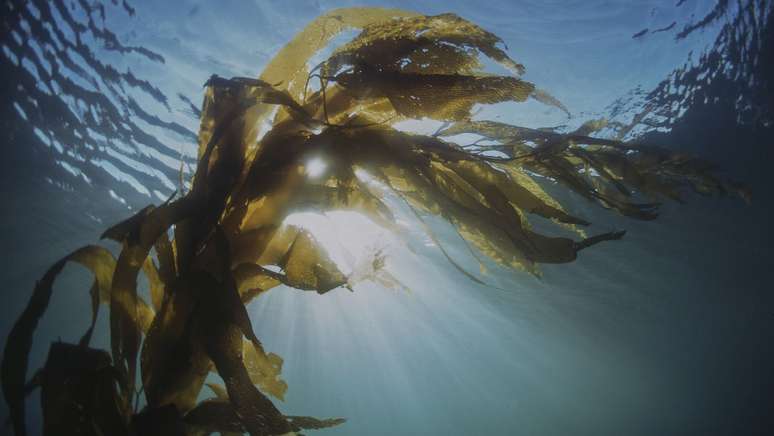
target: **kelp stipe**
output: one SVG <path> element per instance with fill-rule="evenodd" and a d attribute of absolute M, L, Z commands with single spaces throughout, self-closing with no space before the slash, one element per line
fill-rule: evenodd
<path fill-rule="evenodd" d="M 497 263 L 539 274 L 538 264 L 573 262 L 581 249 L 625 235 L 620 231 L 586 237 L 581 228 L 590 222 L 572 214 L 540 187 L 535 177 L 550 179 L 594 203 L 635 219 L 655 219 L 660 198 L 679 200 L 685 187 L 700 193 L 736 193 L 747 197 L 744 188 L 716 177 L 708 163 L 660 148 L 591 136 L 607 125 L 603 120 L 590 121 L 571 134 L 471 119 L 473 105 L 532 99 L 567 112 L 558 100 L 519 77 L 525 68 L 507 56 L 496 36 L 455 15 L 424 16 L 404 11 L 373 8 L 337 9 L 315 20 L 280 52 L 258 79 L 212 77 L 206 85 L 199 137 L 198 165 L 190 188 L 158 206 L 149 206 L 106 231 L 103 236 L 123 244 L 118 258 L 97 245 L 81 248 L 53 265 L 36 286 L 29 304 L 9 334 L 2 365 L 3 389 L 16 435 L 26 435 L 24 397 L 33 388 L 41 387 L 45 435 L 186 435 L 225 434 L 275 435 L 340 425 L 344 420 L 284 415 L 269 397 L 282 400 L 288 385 L 281 379 L 282 358 L 264 350 L 252 327 L 245 305 L 278 284 L 322 294 L 340 286 L 351 287 L 356 279 L 343 273 L 309 232 L 284 222 L 298 208 L 357 211 L 390 229 L 393 213 L 363 173 L 405 201 L 421 222 L 423 213 L 437 215 L 450 222 L 466 242 Z M 27 383 L 27 361 L 35 328 L 48 305 L 54 281 L 67 262 L 76 262 L 93 271 L 92 321 L 103 303 L 109 307 L 111 353 L 88 348 L 94 322 L 77 345 L 54 343 L 45 366 Z M 307 72 L 308 60 L 347 27 L 363 29 L 359 35 Z M 537 215 L 578 231 L 579 240 L 542 234 L 530 228 L 529 215 Z M 425 118 L 446 122 L 431 136 L 406 133 L 393 128 L 398 121 Z M 306 178 L 309 154 L 324 156 L 329 168 L 322 178 Z M 479 56 L 485 56 L 511 70 L 513 76 L 495 76 L 482 72 Z M 198 402 L 208 374 L 214 371 L 224 380 L 224 386 L 207 384 L 214 397 Z M 489 141 L 457 145 L 449 139 L 459 133 L 475 133 Z M 138 296 L 137 281 L 141 270 L 150 284 L 151 302 Z M 376 252 L 372 269 L 383 267 L 384 257 Z M 473 280 L 479 280 L 447 256 L 448 261 Z M 148 405 L 136 411 L 140 394 Z M 268 132 L 258 131 L 269 120 Z M 625 132 L 629 126 L 611 126 Z"/>

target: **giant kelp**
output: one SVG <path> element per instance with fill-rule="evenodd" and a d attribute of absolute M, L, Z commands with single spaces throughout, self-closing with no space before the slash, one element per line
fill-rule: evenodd
<path fill-rule="evenodd" d="M 15 434 L 24 435 L 24 397 L 32 388 L 41 387 L 46 434 L 231 434 L 272 435 L 333 426 L 344 420 L 286 416 L 268 397 L 282 399 L 288 386 L 281 378 L 282 358 L 266 352 L 253 329 L 244 305 L 279 284 L 323 294 L 338 287 L 351 287 L 357 278 L 344 274 L 309 231 L 284 223 L 289 214 L 299 210 L 354 210 L 390 228 L 393 213 L 378 189 L 385 188 L 404 200 L 420 221 L 427 213 L 446 219 L 470 246 L 500 264 L 538 274 L 538 264 L 573 262 L 579 251 L 602 241 L 620 239 L 625 232 L 611 232 L 578 239 L 541 234 L 529 225 L 532 214 L 577 230 L 589 222 L 569 212 L 542 187 L 540 180 L 550 180 L 599 205 L 635 219 L 655 219 L 661 198 L 680 199 L 686 188 L 701 193 L 745 193 L 739 185 L 719 179 L 706 161 L 654 147 L 591 136 L 606 125 L 602 120 L 591 121 L 570 133 L 472 119 L 471 112 L 476 105 L 531 99 L 567 111 L 557 100 L 520 77 L 524 67 L 507 56 L 498 37 L 455 15 L 426 16 L 387 8 L 337 9 L 315 20 L 281 51 L 258 79 L 212 77 L 206 84 L 199 137 L 198 165 L 188 192 L 180 191 L 159 206 L 149 206 L 105 231 L 102 236 L 122 244 L 117 258 L 98 246 L 85 246 L 54 264 L 36 286 L 29 304 L 9 335 L 2 364 L 3 391 L 11 409 Z M 68 261 L 78 263 L 93 271 L 92 320 L 103 303 L 110 308 L 110 353 L 89 348 L 93 323 L 78 345 L 54 343 L 45 366 L 28 384 L 27 361 L 35 326 L 47 307 L 56 277 Z M 316 66 L 308 65 L 310 59 L 346 28 L 361 28 L 361 33 Z M 434 135 L 419 135 L 395 129 L 397 121 L 425 118 L 446 123 Z M 307 178 L 309 156 L 323 156 L 329 167 L 321 178 Z M 482 70 L 481 56 L 506 67 L 512 74 L 499 77 Z M 225 385 L 207 384 L 216 396 L 199 401 L 208 376 L 214 370 Z M 138 294 L 138 276 L 142 270 L 150 284 L 150 302 Z M 458 145 L 451 139 L 462 133 L 473 133 L 487 140 Z M 384 266 L 379 252 L 372 261 L 374 271 Z M 447 256 L 448 260 L 471 278 L 479 280 Z M 141 394 L 146 407 L 136 412 Z"/>

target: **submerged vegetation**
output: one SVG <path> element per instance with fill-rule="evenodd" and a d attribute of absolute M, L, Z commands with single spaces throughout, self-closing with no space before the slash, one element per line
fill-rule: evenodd
<path fill-rule="evenodd" d="M 401 198 L 417 217 L 436 215 L 448 221 L 471 248 L 502 265 L 538 274 L 538 264 L 572 262 L 580 250 L 603 241 L 622 238 L 624 231 L 586 236 L 582 228 L 590 223 L 570 213 L 542 187 L 552 182 L 608 209 L 638 220 L 655 219 L 660 199 L 680 200 L 683 192 L 747 194 L 739 185 L 717 178 L 708 162 L 659 148 L 621 140 L 632 128 L 594 120 L 569 133 L 550 128 L 534 129 L 472 118 L 475 105 L 532 100 L 567 112 L 560 102 L 520 77 L 525 68 L 500 49 L 500 38 L 453 14 L 426 16 L 392 9 L 354 8 L 333 11 L 316 19 L 280 51 L 258 79 L 212 77 L 206 84 L 199 136 L 198 164 L 189 190 L 183 188 L 162 205 L 149 207 L 106 230 L 102 237 L 122 244 L 118 258 L 101 246 L 87 245 L 56 262 L 36 285 L 29 304 L 9 334 L 2 364 L 3 389 L 16 435 L 26 435 L 24 398 L 32 389 L 41 388 L 45 435 L 189 435 L 222 434 L 279 435 L 338 425 L 345 420 L 284 415 L 269 397 L 282 400 L 288 385 L 281 379 L 282 358 L 264 350 L 252 327 L 245 305 L 277 285 L 323 293 L 339 287 L 351 287 L 357 279 L 342 272 L 308 231 L 285 223 L 286 216 L 298 210 L 352 210 L 396 232 L 392 211 L 384 201 L 384 191 Z M 28 357 L 36 324 L 47 308 L 56 277 L 68 262 L 78 263 L 93 272 L 91 326 L 77 344 L 53 343 L 45 366 L 27 382 Z M 109 306 L 110 352 L 88 348 L 99 309 Z M 530 228 L 529 217 L 537 215 L 576 232 L 576 239 L 546 235 Z M 444 122 L 432 136 L 398 131 L 396 123 L 411 119 Z M 362 31 L 316 66 L 308 64 L 342 31 L 355 28 Z M 311 157 L 321 157 L 328 164 L 322 177 L 309 177 Z M 511 71 L 507 76 L 493 75 L 482 68 L 484 57 Z M 149 302 L 138 295 L 138 276 L 142 271 L 151 287 Z M 618 132 L 617 139 L 593 137 L 603 127 Z M 452 141 L 471 133 L 481 139 L 466 145 Z M 383 268 L 384 260 L 378 253 L 371 262 L 375 275 Z M 450 263 L 473 280 L 480 280 L 446 255 Z M 224 384 L 207 383 L 212 372 L 219 374 Z"/>

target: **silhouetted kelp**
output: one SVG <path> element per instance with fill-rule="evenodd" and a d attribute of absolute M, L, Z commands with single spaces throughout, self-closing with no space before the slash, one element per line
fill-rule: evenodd
<path fill-rule="evenodd" d="M 519 77 L 525 68 L 506 55 L 498 37 L 453 14 L 428 16 L 392 9 L 356 8 L 335 10 L 316 19 L 280 51 L 258 79 L 212 77 L 206 84 L 199 136 L 198 163 L 191 187 L 158 206 L 149 206 L 105 231 L 103 237 L 123 244 L 118 258 L 99 246 L 86 246 L 59 260 L 37 284 L 29 304 L 9 334 L 2 364 L 3 391 L 10 407 L 16 435 L 25 435 L 24 396 L 33 388 L 41 386 L 46 435 L 118 435 L 283 434 L 338 425 L 344 420 L 285 416 L 267 396 L 282 399 L 288 385 L 280 378 L 282 358 L 264 350 L 255 333 L 244 305 L 277 285 L 325 293 L 338 287 L 351 287 L 356 279 L 343 273 L 308 231 L 285 223 L 285 218 L 296 209 L 353 210 L 397 232 L 382 192 L 388 191 L 403 199 L 421 221 L 426 213 L 446 219 L 471 246 L 498 263 L 538 274 L 539 263 L 564 263 L 576 260 L 577 252 L 602 241 L 620 239 L 625 232 L 609 232 L 586 238 L 581 228 L 589 222 L 568 212 L 535 181 L 540 178 L 551 180 L 601 206 L 636 219 L 655 219 L 660 198 L 680 199 L 685 188 L 704 193 L 745 193 L 741 187 L 716 177 L 710 164 L 699 159 L 646 145 L 591 136 L 608 124 L 602 120 L 590 121 L 571 133 L 526 128 L 490 121 L 472 121 L 471 111 L 474 105 L 532 99 L 565 110 L 557 100 Z M 26 384 L 27 360 L 36 324 L 47 308 L 55 278 L 68 262 L 77 262 L 92 271 L 92 325 L 77 345 L 54 343 L 44 368 Z M 109 306 L 111 353 L 89 348 L 93 323 L 101 304 Z M 347 28 L 363 29 L 356 38 L 335 50 L 328 59 L 307 72 L 307 62 L 336 35 Z M 529 215 L 540 216 L 577 231 L 581 239 L 548 236 L 530 228 Z M 424 118 L 446 122 L 434 135 L 411 134 L 393 128 L 398 121 Z M 324 156 L 328 170 L 321 178 L 307 178 L 308 157 Z M 481 71 L 481 54 L 508 68 L 514 75 L 497 76 Z M 225 385 L 208 384 L 215 397 L 198 402 L 207 377 L 214 370 Z M 141 269 L 150 284 L 150 302 L 138 295 L 137 282 Z M 488 140 L 459 145 L 450 139 L 461 133 L 474 133 Z M 372 261 L 375 275 L 385 265 L 379 252 Z M 137 413 L 140 394 L 147 405 Z M 259 129 L 269 119 L 270 127 L 265 133 Z M 461 272 L 477 279 L 447 257 Z"/>

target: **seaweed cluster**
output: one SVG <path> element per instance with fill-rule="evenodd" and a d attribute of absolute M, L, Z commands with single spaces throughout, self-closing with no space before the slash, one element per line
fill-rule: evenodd
<path fill-rule="evenodd" d="M 388 228 L 394 228 L 393 211 L 384 203 L 383 189 L 403 199 L 416 216 L 437 215 L 449 222 L 472 248 L 500 264 L 538 274 L 538 264 L 573 262 L 580 250 L 603 241 L 622 238 L 624 231 L 585 237 L 586 220 L 570 213 L 541 186 L 549 181 L 624 216 L 645 220 L 655 219 L 661 198 L 680 200 L 683 192 L 747 194 L 740 186 L 715 177 L 712 166 L 699 159 L 650 146 L 591 136 L 608 125 L 602 120 L 590 121 L 570 134 L 473 119 L 475 105 L 532 100 L 567 111 L 557 100 L 520 77 L 525 68 L 502 51 L 500 38 L 453 14 L 426 16 L 393 9 L 355 8 L 336 10 L 317 18 L 280 51 L 258 79 L 213 77 L 207 82 L 198 141 L 198 164 L 189 191 L 176 193 L 160 206 L 151 205 L 105 231 L 102 237 L 122 244 L 117 259 L 109 250 L 91 244 L 66 256 L 50 268 L 36 286 L 30 302 L 9 334 L 2 364 L 2 381 L 16 435 L 25 435 L 24 398 L 32 389 L 41 388 L 45 434 L 92 435 L 180 435 L 227 434 L 276 435 L 338 425 L 344 420 L 286 416 L 269 397 L 281 400 L 288 386 L 281 378 L 282 358 L 266 352 L 253 329 L 245 305 L 277 285 L 322 293 L 353 284 L 308 231 L 285 223 L 285 217 L 298 210 L 352 210 Z M 45 366 L 27 382 L 27 361 L 36 324 L 47 308 L 56 277 L 68 262 L 78 263 L 93 272 L 91 326 L 77 344 L 53 343 Z M 88 348 L 100 306 L 108 306 L 110 323 L 110 352 Z M 547 235 L 531 229 L 530 216 L 539 216 L 576 231 L 580 239 Z M 432 136 L 398 131 L 395 123 L 410 119 L 430 119 L 445 122 Z M 319 65 L 308 64 L 341 31 L 354 28 L 362 31 L 351 41 L 337 48 Z M 310 156 L 321 156 L 328 165 L 321 177 L 308 177 Z M 501 77 L 483 70 L 484 56 L 511 72 Z M 138 295 L 138 275 L 143 273 L 151 286 L 149 302 Z M 454 142 L 464 132 L 482 138 L 468 145 Z M 211 372 L 218 373 L 224 385 L 206 383 Z M 378 253 L 372 261 L 374 271 L 383 267 L 385 260 Z M 206 384 L 215 396 L 200 401 Z M 477 278 L 446 257 L 473 280 Z"/>

